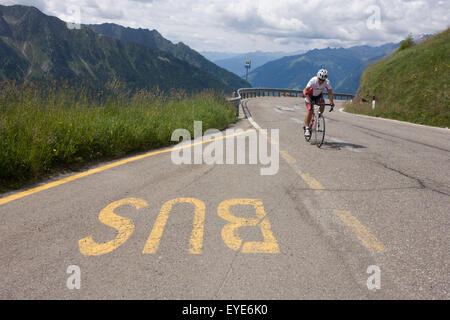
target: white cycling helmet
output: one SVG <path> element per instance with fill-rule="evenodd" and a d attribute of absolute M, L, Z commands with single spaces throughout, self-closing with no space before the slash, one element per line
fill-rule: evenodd
<path fill-rule="evenodd" d="M 317 77 L 322 80 L 324 80 L 328 78 L 328 74 L 327 70 L 323 69 L 322 69 L 317 73 Z"/>

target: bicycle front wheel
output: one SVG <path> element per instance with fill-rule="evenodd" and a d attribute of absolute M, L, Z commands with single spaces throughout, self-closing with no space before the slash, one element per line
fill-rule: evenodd
<path fill-rule="evenodd" d="M 313 130 L 315 145 L 319 148 L 323 145 L 324 141 L 325 133 L 325 119 L 323 115 L 321 114 L 316 120 Z"/>

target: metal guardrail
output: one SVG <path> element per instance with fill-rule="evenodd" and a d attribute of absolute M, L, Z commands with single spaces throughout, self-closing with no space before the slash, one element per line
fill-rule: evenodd
<path fill-rule="evenodd" d="M 260 97 L 267 97 L 271 96 L 280 97 L 303 97 L 303 90 L 286 89 L 266 88 L 242 88 L 237 91 L 237 96 L 226 100 L 228 102 L 233 103 L 237 111 L 237 115 L 239 112 L 239 106 L 242 99 L 246 99 Z M 349 100 L 353 99 L 355 95 L 338 93 L 333 93 L 334 99 L 339 100 Z M 324 96 L 328 96 L 327 95 L 324 91 Z"/>

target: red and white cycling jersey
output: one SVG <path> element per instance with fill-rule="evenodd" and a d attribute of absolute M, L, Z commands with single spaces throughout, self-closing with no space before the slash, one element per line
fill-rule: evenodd
<path fill-rule="evenodd" d="M 321 84 L 320 85 L 317 76 L 315 76 L 308 82 L 307 87 L 313 88 L 312 89 L 312 94 L 313 96 L 317 96 L 321 94 L 325 88 L 330 90 L 332 89 L 330 81 L 327 79 Z"/>

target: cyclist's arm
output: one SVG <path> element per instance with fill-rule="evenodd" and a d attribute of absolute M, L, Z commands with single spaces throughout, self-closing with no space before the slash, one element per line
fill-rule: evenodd
<path fill-rule="evenodd" d="M 306 96 L 308 92 L 313 88 L 309 86 L 307 86 L 303 91 L 303 95 Z"/>
<path fill-rule="evenodd" d="M 332 89 L 327 89 L 328 95 L 330 101 L 330 105 L 331 103 L 333 106 L 334 102 L 334 98 L 333 94 Z"/>

